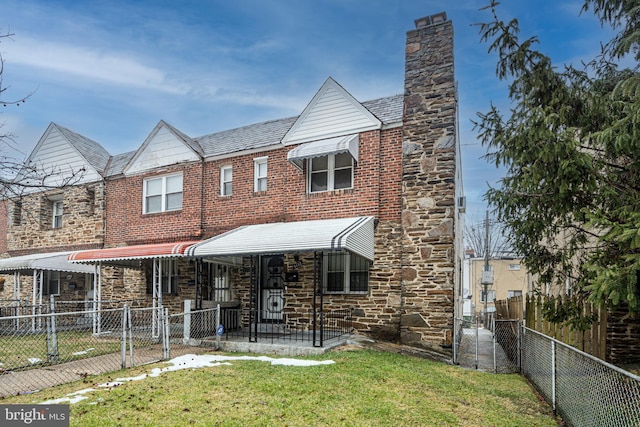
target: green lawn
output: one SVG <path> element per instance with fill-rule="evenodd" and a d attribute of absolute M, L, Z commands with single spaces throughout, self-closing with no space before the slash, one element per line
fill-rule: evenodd
<path fill-rule="evenodd" d="M 87 395 L 87 399 L 71 405 L 71 426 L 216 426 L 450 426 L 557 426 L 548 406 L 540 401 L 525 380 L 517 375 L 498 375 L 466 370 L 461 368 L 410 356 L 372 350 L 331 351 L 325 355 L 308 358 L 315 360 L 334 360 L 335 364 L 309 367 L 277 366 L 258 361 L 234 361 L 229 365 L 175 371 L 137 381 L 127 382 L 110 390 L 101 389 Z M 6 398 L 0 403 L 38 403 L 121 377 L 132 377 L 167 364 L 159 363 L 86 379 L 80 382 L 49 389 L 31 395 Z"/>
<path fill-rule="evenodd" d="M 7 370 L 16 370 L 33 368 L 48 364 L 47 347 L 47 336 L 45 332 L 36 334 L 8 336 L 0 336 L 0 368 Z M 105 354 L 120 352 L 121 347 L 121 336 L 103 336 L 97 337 L 86 331 L 65 331 L 56 333 L 58 363 Z"/>

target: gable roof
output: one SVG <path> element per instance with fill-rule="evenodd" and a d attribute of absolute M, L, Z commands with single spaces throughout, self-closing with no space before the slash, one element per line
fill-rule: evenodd
<path fill-rule="evenodd" d="M 103 176 L 104 176 L 108 162 L 111 156 L 101 145 L 94 141 L 70 130 L 54 123 L 52 123 L 70 144 L 72 144 L 76 149 L 88 162 L 91 166 Z"/>
<path fill-rule="evenodd" d="M 285 145 L 306 142 L 381 128 L 382 122 L 334 80 L 330 76 L 315 95 L 282 140 Z"/>
<path fill-rule="evenodd" d="M 162 120 L 160 120 L 142 144 L 124 167 L 122 173 L 132 172 L 137 172 L 186 161 L 192 161 L 199 160 L 202 156 L 200 147 L 188 136 Z"/>
<path fill-rule="evenodd" d="M 192 138 L 161 119 L 140 147 L 136 150 L 111 156 L 100 144 L 55 123 L 51 123 L 40 143 L 52 129 L 56 129 L 64 138 L 86 161 L 98 173 L 104 177 L 112 177 L 124 174 L 136 160 L 160 128 L 165 128 L 190 151 L 203 158 L 233 155 L 238 152 L 263 149 L 267 147 L 304 142 L 300 135 L 308 120 L 319 118 L 330 123 L 330 129 L 308 135 L 309 141 L 357 133 L 365 130 L 401 124 L 403 112 L 403 94 L 366 101 L 361 103 L 356 100 L 333 79 L 329 77 L 318 91 L 301 115 L 262 122 Z M 322 108 L 327 106 L 341 107 L 342 120 L 346 117 L 345 112 L 351 114 L 351 119 L 344 121 L 339 125 L 332 123 Z M 35 148 L 30 157 L 34 156 Z"/>

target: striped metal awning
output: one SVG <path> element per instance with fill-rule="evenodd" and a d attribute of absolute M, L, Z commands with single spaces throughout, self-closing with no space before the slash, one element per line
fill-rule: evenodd
<path fill-rule="evenodd" d="M 89 263 L 106 262 L 123 263 L 146 259 L 159 258 L 182 257 L 186 249 L 199 241 L 185 241 L 179 242 L 155 244 L 137 245 L 91 250 L 85 250 L 73 252 L 68 256 L 69 261 L 75 263 Z"/>
<path fill-rule="evenodd" d="M 261 255 L 283 253 L 319 251 L 339 251 L 343 250 L 351 252 L 373 261 L 374 257 L 374 217 L 367 216 L 363 217 L 274 223 L 243 226 L 188 247 L 185 252 L 186 256 L 201 257 L 211 256 L 215 257 Z"/>
<path fill-rule="evenodd" d="M 356 162 L 358 161 L 358 155 L 359 133 L 350 135 L 337 137 L 307 143 L 299 146 L 289 151 L 287 155 L 288 160 L 301 170 L 303 170 L 303 161 L 306 159 L 347 152 L 351 155 Z"/>
<path fill-rule="evenodd" d="M 71 252 L 56 252 L 54 253 L 40 253 L 1 259 L 0 260 L 0 271 L 4 272 L 32 270 L 42 270 L 68 272 L 87 273 L 94 273 L 94 268 L 91 266 L 74 264 L 68 261 L 68 257 Z"/>

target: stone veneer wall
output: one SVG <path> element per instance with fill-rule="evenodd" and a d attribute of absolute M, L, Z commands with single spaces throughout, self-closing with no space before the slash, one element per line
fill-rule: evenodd
<path fill-rule="evenodd" d="M 454 307 L 454 247 L 456 140 L 456 111 L 457 105 L 454 75 L 453 40 L 453 26 L 443 13 L 416 21 L 416 30 L 407 32 L 405 82 L 405 113 L 403 121 L 403 141 L 402 220 L 403 224 L 402 287 L 401 338 L 403 342 L 448 351 L 452 342 Z"/>
<path fill-rule="evenodd" d="M 21 208 L 16 208 L 16 203 L 12 201 L 9 205 L 9 223 L 7 227 L 7 251 L 12 257 L 37 252 L 49 252 L 102 247 L 104 240 L 104 184 L 99 182 L 90 184 L 67 187 L 42 193 L 32 194 L 24 196 L 21 202 Z M 63 201 L 63 215 L 61 228 L 52 228 L 52 199 L 60 197 Z"/>
<path fill-rule="evenodd" d="M 375 338 L 394 341 L 399 340 L 400 324 L 399 310 L 401 293 L 400 284 L 400 238 L 403 230 L 398 222 L 377 223 L 375 234 L 375 246 L 376 262 L 370 267 L 369 290 L 368 294 L 324 294 L 324 310 L 352 309 L 354 328 Z M 313 300 L 314 258 L 313 253 L 302 253 L 299 258 L 302 264 L 298 270 L 299 281 L 286 283 L 284 311 L 288 319 L 304 318 L 309 319 L 313 308 Z M 244 269 L 232 269 L 232 289 L 234 297 L 241 303 L 241 307 L 245 310 L 249 309 L 250 282 L 249 258 L 244 258 Z M 292 254 L 285 254 L 285 265 L 290 271 L 295 262 Z"/>

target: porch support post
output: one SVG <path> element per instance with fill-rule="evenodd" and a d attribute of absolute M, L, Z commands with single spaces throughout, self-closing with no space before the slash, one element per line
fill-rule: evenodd
<path fill-rule="evenodd" d="M 202 258 L 196 258 L 194 263 L 195 271 L 196 288 L 195 291 L 195 309 L 198 310 L 202 309 L 203 293 L 203 282 L 202 278 L 203 274 Z"/>
<path fill-rule="evenodd" d="M 250 290 L 249 313 L 249 342 L 257 342 L 258 321 L 257 304 L 258 284 L 259 276 L 256 270 L 256 257 L 252 255 L 250 258 Z"/>

